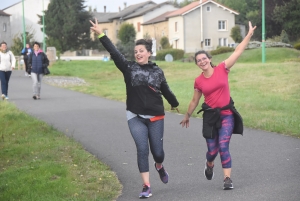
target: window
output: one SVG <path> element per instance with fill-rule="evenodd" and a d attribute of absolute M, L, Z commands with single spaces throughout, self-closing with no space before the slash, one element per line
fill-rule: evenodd
<path fill-rule="evenodd" d="M 211 39 L 205 39 L 205 46 L 211 46 Z"/>
<path fill-rule="evenodd" d="M 6 23 L 3 23 L 3 32 L 6 32 L 7 26 L 6 28 Z"/>
<path fill-rule="evenodd" d="M 228 45 L 227 42 L 227 38 L 219 38 L 219 46 L 227 46 Z"/>
<path fill-rule="evenodd" d="M 137 24 L 137 32 L 140 32 L 141 30 L 141 25 L 140 27 L 141 23 L 139 21 Z"/>
<path fill-rule="evenodd" d="M 179 23 L 175 22 L 175 32 L 179 31 L 178 30 L 178 26 L 177 28 L 178 24 Z"/>
<path fill-rule="evenodd" d="M 225 20 L 222 20 L 218 21 L 218 30 L 226 30 L 227 26 L 226 28 L 226 21 Z"/>
<path fill-rule="evenodd" d="M 206 9 L 207 12 L 210 12 L 211 11 L 211 7 L 209 6 L 207 6 Z"/>
<path fill-rule="evenodd" d="M 108 30 L 106 29 L 104 29 L 103 32 L 105 35 L 108 35 Z"/>

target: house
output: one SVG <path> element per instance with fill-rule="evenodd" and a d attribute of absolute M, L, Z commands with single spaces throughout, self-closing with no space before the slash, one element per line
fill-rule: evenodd
<path fill-rule="evenodd" d="M 158 4 L 152 1 L 148 1 L 128 6 L 123 9 L 124 10 L 119 9 L 119 12 L 114 14 L 107 18 L 103 17 L 104 20 L 100 19 L 106 14 L 100 15 L 95 15 L 97 18 L 100 25 L 109 38 L 111 39 L 114 44 L 118 41 L 117 35 L 118 37 L 118 32 L 122 23 L 126 23 L 133 24 L 137 32 L 136 39 L 143 38 L 146 33 L 144 32 L 142 24 L 147 21 L 161 15 L 167 11 L 173 11 L 177 9 L 171 2 L 166 2 Z"/>
<path fill-rule="evenodd" d="M 4 42 L 3 41 L 7 43 L 8 49 L 12 45 L 11 28 L 10 19 L 10 15 L 1 10 L 0 11 L 0 42 Z"/>
<path fill-rule="evenodd" d="M 157 45 L 156 49 L 159 50 L 163 49 L 162 48 L 160 44 L 160 41 L 163 36 L 168 37 L 169 29 L 168 19 L 169 18 L 165 17 L 173 11 L 169 11 L 165 13 L 164 13 L 161 15 L 146 22 L 145 22 L 142 24 L 144 33 L 149 36 L 156 41 L 156 45 Z"/>
<path fill-rule="evenodd" d="M 49 4 L 51 0 L 24 0 L 24 15 L 25 25 L 26 32 L 33 33 L 34 33 L 34 39 L 37 41 L 42 42 L 43 40 L 43 33 L 41 29 L 42 26 L 37 22 L 40 21 L 40 20 L 38 16 L 43 14 L 43 10 L 47 10 Z M 3 11 L 10 14 L 11 15 L 10 20 L 11 32 L 12 38 L 23 33 L 23 5 L 22 1 L 19 1 L 19 2 L 12 5 L 8 7 L 3 9 Z M 12 40 L 8 41 L 12 43 Z"/>
<path fill-rule="evenodd" d="M 173 46 L 173 48 L 183 49 L 187 53 L 193 53 L 201 49 L 209 51 L 215 49 L 219 46 L 231 46 L 234 42 L 230 35 L 231 30 L 235 25 L 235 15 L 238 15 L 239 13 L 213 0 L 200 0 L 190 4 L 167 15 L 169 27 L 169 32 L 168 34 L 170 42 Z"/>

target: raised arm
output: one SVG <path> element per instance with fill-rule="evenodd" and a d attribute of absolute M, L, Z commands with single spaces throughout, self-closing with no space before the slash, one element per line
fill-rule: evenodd
<path fill-rule="evenodd" d="M 225 60 L 225 64 L 227 69 L 229 69 L 235 64 L 237 60 L 243 52 L 247 46 L 253 34 L 255 29 L 256 29 L 256 25 L 254 28 L 249 20 L 249 29 L 248 33 L 243 40 L 236 48 L 235 50 L 228 59 Z"/>
<path fill-rule="evenodd" d="M 179 123 L 183 126 L 181 127 L 185 127 L 188 128 L 189 126 L 189 119 L 196 108 L 198 106 L 200 98 L 201 98 L 202 94 L 201 92 L 195 90 L 194 93 L 193 97 L 189 105 L 187 112 L 184 117 L 184 119 Z"/>
<path fill-rule="evenodd" d="M 97 34 L 98 34 L 99 39 L 102 44 L 105 48 L 110 54 L 112 59 L 119 70 L 123 73 L 126 71 L 128 64 L 127 66 L 127 61 L 126 59 L 113 44 L 110 40 L 102 31 L 100 27 L 96 18 L 95 19 L 95 23 L 90 20 L 91 26 L 92 24 L 91 30 Z"/>

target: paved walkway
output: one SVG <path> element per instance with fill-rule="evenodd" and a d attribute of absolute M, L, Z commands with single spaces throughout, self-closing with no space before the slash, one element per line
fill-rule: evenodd
<path fill-rule="evenodd" d="M 152 201 L 191 201 L 208 200 L 213 201 L 218 200 L 227 201 L 300 201 L 300 140 L 279 134 L 245 128 L 244 136 L 234 135 L 231 141 L 231 150 L 233 165 L 232 178 L 236 189 L 229 191 L 222 190 L 222 171 L 219 157 L 217 157 L 215 168 L 215 178 L 211 181 L 206 180 L 203 174 L 206 147 L 204 139 L 201 135 L 201 119 L 191 117 L 191 126 L 187 129 L 181 128 L 179 124 L 183 116 L 167 112 L 165 122 L 165 139 L 164 147 L 166 155 L 164 164 L 170 175 L 170 182 L 166 185 L 161 182 L 157 173 L 151 165 L 150 172 L 151 186 L 153 193 Z M 79 142 L 91 153 L 95 155 L 102 161 L 108 164 L 117 174 L 124 188 L 122 194 L 117 200 L 122 201 L 138 200 L 138 195 L 143 188 L 137 166 L 135 146 L 129 131 L 126 120 L 124 103 L 110 100 L 43 84 L 42 89 L 41 100 L 37 101 L 32 99 L 31 84 L 31 79 L 24 76 L 24 71 L 14 71 L 10 82 L 9 91 L 10 102 L 15 103 L 18 108 L 41 120 L 46 122 Z M 149 164 L 154 164 L 151 156 Z"/>

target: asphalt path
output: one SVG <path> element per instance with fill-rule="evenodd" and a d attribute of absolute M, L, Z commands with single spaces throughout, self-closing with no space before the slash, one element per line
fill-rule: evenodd
<path fill-rule="evenodd" d="M 215 173 L 214 180 L 207 181 L 203 173 L 205 161 L 206 146 L 205 141 L 201 134 L 202 123 L 200 118 L 191 118 L 189 129 L 183 128 L 178 124 L 184 116 L 167 112 L 165 120 L 164 148 L 165 152 L 164 165 L 170 176 L 168 184 L 163 184 L 160 180 L 158 174 L 154 168 L 152 155 L 149 155 L 151 188 L 153 195 L 149 200 L 156 201 L 192 201 L 205 200 L 214 201 L 218 200 L 229 201 L 300 201 L 300 139 L 279 134 L 246 128 L 243 136 L 234 134 L 231 140 L 230 148 L 232 159 L 232 178 L 235 189 L 226 191 L 222 190 L 223 176 L 219 155 L 215 162 Z M 103 162 L 109 165 L 116 174 L 123 186 L 122 193 L 117 200 L 122 201 L 138 200 L 138 196 L 143 187 L 137 165 L 135 145 L 128 128 L 125 112 L 125 103 L 111 100 L 48 85 L 43 82 L 42 87 L 41 100 L 32 100 L 32 82 L 30 78 L 24 76 L 24 71 L 13 71 L 9 87 L 9 101 L 13 103 L 21 110 L 53 126 L 67 135 L 75 139 L 85 147 L 87 151 L 96 156 Z"/>

